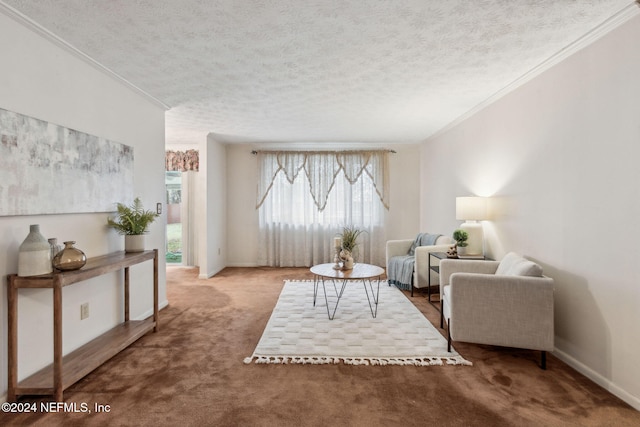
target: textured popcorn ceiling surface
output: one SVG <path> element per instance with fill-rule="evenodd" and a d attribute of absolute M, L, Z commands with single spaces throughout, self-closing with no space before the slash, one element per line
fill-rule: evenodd
<path fill-rule="evenodd" d="M 166 115 L 166 143 L 199 143 L 211 132 L 224 141 L 329 142 L 411 142 L 423 140 L 484 101 L 634 2 L 630 0 L 285 0 L 4 0 L 3 2 L 171 108 Z"/>

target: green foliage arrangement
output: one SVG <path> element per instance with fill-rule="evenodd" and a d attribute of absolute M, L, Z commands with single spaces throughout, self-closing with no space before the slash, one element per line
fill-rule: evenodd
<path fill-rule="evenodd" d="M 466 242 L 468 238 L 468 233 L 465 231 L 461 229 L 456 229 L 453 233 L 453 239 L 456 241 L 456 245 L 460 247 L 464 247 L 468 246 L 468 243 Z"/>
<path fill-rule="evenodd" d="M 352 226 L 345 226 L 340 236 L 342 241 L 342 248 L 349 251 L 353 253 L 357 245 L 357 239 L 361 234 L 365 232 L 364 230 L 360 230 Z"/>
<path fill-rule="evenodd" d="M 126 235 L 138 235 L 145 234 L 148 230 L 149 225 L 160 215 L 152 211 L 144 209 L 139 197 L 136 197 L 132 205 L 128 206 L 121 203 L 117 203 L 117 218 L 108 218 L 108 225 L 116 230 L 119 234 Z"/>

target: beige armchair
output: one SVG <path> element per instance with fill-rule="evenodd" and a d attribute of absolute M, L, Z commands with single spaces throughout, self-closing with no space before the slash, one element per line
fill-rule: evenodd
<path fill-rule="evenodd" d="M 514 253 L 509 253 L 500 261 L 457 260 L 451 259 L 442 260 L 440 264 L 440 279 L 443 286 L 441 313 L 441 328 L 446 320 L 449 351 L 452 340 L 472 343 L 539 350 L 541 351 L 541 367 L 546 370 L 546 351 L 554 351 L 554 313 L 553 280 L 542 275 L 542 267 Z"/>
<path fill-rule="evenodd" d="M 415 252 L 414 271 L 412 285 L 410 290 L 413 297 L 413 288 L 427 288 L 429 276 L 428 259 L 430 252 L 445 252 L 456 242 L 450 237 L 441 234 L 435 242 L 435 245 L 423 246 L 419 246 L 415 248 Z M 415 240 L 413 239 L 405 239 L 401 240 L 391 240 L 386 242 L 386 263 L 387 273 L 389 270 L 389 262 L 392 257 L 397 256 L 404 256 L 408 254 L 411 247 Z M 431 286 L 437 286 L 439 283 L 437 273 L 432 276 Z"/>

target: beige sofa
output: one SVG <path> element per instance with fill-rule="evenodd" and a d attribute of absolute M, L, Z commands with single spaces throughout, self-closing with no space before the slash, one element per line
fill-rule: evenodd
<path fill-rule="evenodd" d="M 554 283 L 551 278 L 543 276 L 541 266 L 514 253 L 509 253 L 500 261 L 457 260 L 451 259 L 442 260 L 440 264 L 440 279 L 443 286 L 441 313 L 441 328 L 446 320 L 450 350 L 451 340 L 466 342 L 537 350 L 541 350 L 541 367 L 546 370 L 546 351 L 554 351 L 554 302 L 553 291 Z"/>
<path fill-rule="evenodd" d="M 415 248 L 415 260 L 413 281 L 413 285 L 411 289 L 411 296 L 413 296 L 413 288 L 426 288 L 428 284 L 429 273 L 428 268 L 428 258 L 430 252 L 445 252 L 455 243 L 450 236 L 440 235 L 435 242 L 435 245 L 425 246 L 419 246 Z M 388 272 L 389 270 L 389 260 L 393 257 L 407 255 L 415 239 L 404 239 L 400 240 L 391 240 L 386 242 L 386 266 Z M 433 274 L 432 279 L 431 286 L 437 286 L 439 283 L 437 274 Z"/>

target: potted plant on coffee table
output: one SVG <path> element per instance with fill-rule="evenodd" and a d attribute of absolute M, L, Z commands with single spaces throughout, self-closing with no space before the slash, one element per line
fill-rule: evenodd
<path fill-rule="evenodd" d="M 353 268 L 354 260 L 357 256 L 357 240 L 360 235 L 365 232 L 364 230 L 360 230 L 352 226 L 345 226 L 340 236 L 342 243 L 342 249 L 340 256 L 344 262 L 344 269 L 349 269 Z"/>
<path fill-rule="evenodd" d="M 133 204 L 128 206 L 121 203 L 117 203 L 117 214 L 115 218 L 108 218 L 108 226 L 112 227 L 120 234 L 125 236 L 125 252 L 142 252 L 145 248 L 145 235 L 148 231 L 148 227 L 159 215 L 153 211 L 145 210 L 139 197 L 135 197 Z"/>

